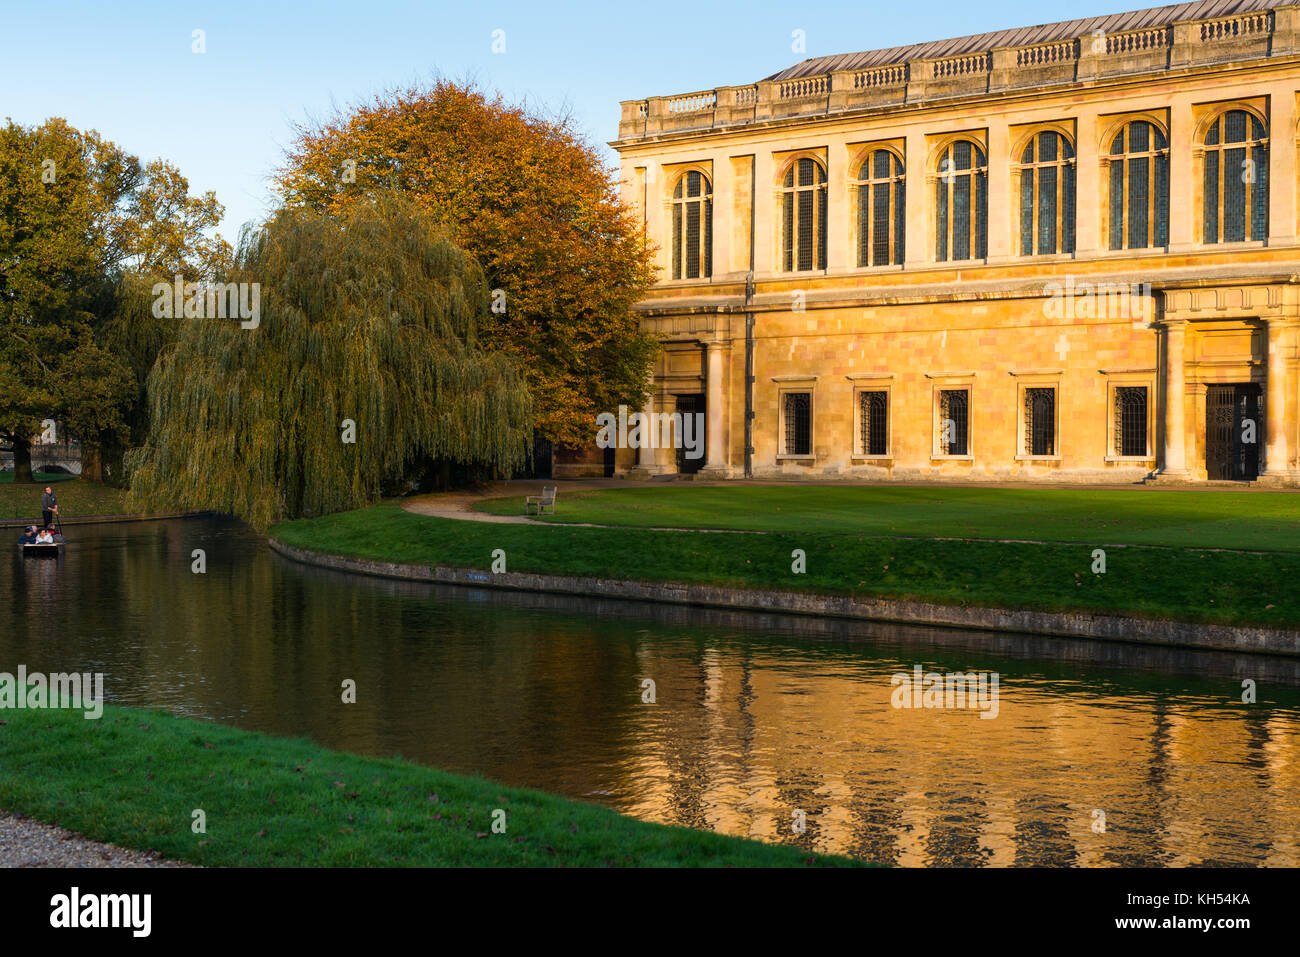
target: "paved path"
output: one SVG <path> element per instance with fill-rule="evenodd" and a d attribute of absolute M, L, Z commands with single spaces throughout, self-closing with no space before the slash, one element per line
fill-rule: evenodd
<path fill-rule="evenodd" d="M 51 867 L 104 868 L 135 867 L 148 868 L 193 866 L 183 862 L 163 859 L 155 852 L 140 852 L 94 841 L 59 827 L 0 812 L 0 867 Z"/>

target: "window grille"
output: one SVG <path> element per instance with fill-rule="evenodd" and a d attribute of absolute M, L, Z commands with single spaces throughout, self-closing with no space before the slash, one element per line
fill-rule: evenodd
<path fill-rule="evenodd" d="M 1117 387 L 1114 392 L 1115 442 L 1115 453 L 1121 456 L 1148 456 L 1147 415 L 1147 395 L 1148 391 L 1146 387 Z"/>
<path fill-rule="evenodd" d="M 968 390 L 942 390 L 940 394 L 939 413 L 939 448 L 943 455 L 968 455 Z"/>
<path fill-rule="evenodd" d="M 901 160 L 890 151 L 882 149 L 872 152 L 860 168 L 858 192 L 858 267 L 902 264 L 904 255 L 905 194 L 904 169 Z"/>
<path fill-rule="evenodd" d="M 827 219 L 827 186 L 825 169 L 816 161 L 805 158 L 797 160 L 788 170 L 783 182 L 782 208 L 783 222 L 783 264 L 786 271 L 824 270 L 826 265 Z"/>
<path fill-rule="evenodd" d="M 1021 252 L 1024 256 L 1074 252 L 1075 159 L 1073 146 L 1059 132 L 1047 131 L 1034 136 L 1022 151 L 1019 168 L 1021 197 L 1020 202 Z"/>
<path fill-rule="evenodd" d="M 1107 161 L 1109 165 L 1109 240 L 1111 249 L 1141 249 L 1168 245 L 1168 144 L 1164 132 L 1147 121 L 1136 121 L 1126 125 L 1113 139 Z"/>
<path fill-rule="evenodd" d="M 1203 160 L 1203 240 L 1208 244 L 1265 239 L 1267 234 L 1268 170 L 1267 140 L 1263 123 L 1253 114 L 1243 110 L 1229 110 L 1215 119 L 1205 134 Z"/>
<path fill-rule="evenodd" d="M 811 397 L 809 393 L 801 392 L 789 392 L 784 394 L 784 455 L 811 455 Z"/>
<path fill-rule="evenodd" d="M 860 453 L 869 456 L 884 456 L 888 454 L 888 393 L 884 391 L 864 391 L 859 393 Z"/>
<path fill-rule="evenodd" d="M 711 187 L 708 178 L 696 171 L 689 171 L 681 177 L 674 188 L 672 208 L 672 278 L 677 279 L 709 278 L 711 274 L 712 208 Z"/>
<path fill-rule="evenodd" d="M 1025 388 L 1024 393 L 1024 416 L 1025 438 L 1024 447 L 1027 454 L 1035 456 L 1050 456 L 1055 454 L 1055 388 Z"/>
<path fill-rule="evenodd" d="M 957 261 L 986 258 L 987 254 L 987 168 L 985 154 L 979 147 L 969 141 L 957 141 L 942 152 L 936 172 L 936 260 L 941 261 Z"/>

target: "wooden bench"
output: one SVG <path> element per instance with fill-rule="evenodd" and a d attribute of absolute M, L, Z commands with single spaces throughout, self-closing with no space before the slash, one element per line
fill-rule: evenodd
<path fill-rule="evenodd" d="M 526 514 L 531 514 L 536 508 L 536 514 L 542 515 L 549 506 L 551 514 L 555 514 L 557 487 L 543 487 L 542 494 L 538 496 L 526 496 L 525 509 Z"/>

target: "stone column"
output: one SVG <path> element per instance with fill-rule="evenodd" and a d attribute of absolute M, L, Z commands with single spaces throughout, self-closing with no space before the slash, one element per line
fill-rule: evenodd
<path fill-rule="evenodd" d="M 706 429 L 706 455 L 705 464 L 698 474 L 703 478 L 726 478 L 728 473 L 726 458 L 725 427 L 725 400 L 724 389 L 727 341 L 713 340 L 705 343 L 707 360 Z"/>
<path fill-rule="evenodd" d="M 1165 385 L 1164 460 L 1160 475 L 1173 479 L 1186 479 L 1190 477 L 1186 464 L 1185 396 L 1185 364 L 1184 351 L 1186 328 L 1186 320 L 1168 320 L 1165 324 Z"/>
<path fill-rule="evenodd" d="M 1270 484 L 1294 481 L 1298 477 L 1291 465 L 1291 450 L 1289 446 L 1287 410 L 1290 342 L 1295 320 L 1287 317 L 1268 319 L 1267 370 L 1266 400 L 1264 412 L 1267 441 L 1261 479 Z"/>
<path fill-rule="evenodd" d="M 669 471 L 667 467 L 657 461 L 657 449 L 648 442 L 643 440 L 637 450 L 637 464 L 628 474 L 629 478 L 643 480 L 657 474 L 663 474 Z M 646 417 L 643 421 L 642 436 L 646 434 L 648 426 L 643 423 L 652 422 L 657 403 L 653 383 L 652 390 L 646 401 L 642 410 Z"/>

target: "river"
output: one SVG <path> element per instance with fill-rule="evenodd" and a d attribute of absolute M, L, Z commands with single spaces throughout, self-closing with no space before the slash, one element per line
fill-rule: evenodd
<path fill-rule="evenodd" d="M 374 579 L 297 565 L 272 553 L 255 533 L 234 521 L 194 519 L 69 528 L 71 543 L 59 561 L 10 557 L 0 563 L 0 671 L 103 671 L 110 702 L 155 708 L 279 735 L 305 736 L 331 748 L 409 760 L 602 804 L 640 818 L 910 866 L 1297 865 L 1300 857 L 1300 660 L 499 592 Z M 893 708 L 891 675 L 925 671 L 997 674 L 997 717 L 987 720 L 974 708 Z M 192 572 L 192 550 L 205 550 L 206 573 Z M 356 681 L 357 703 L 342 703 L 342 684 Z M 1245 679 L 1256 682 L 1256 703 L 1241 701 Z"/>

